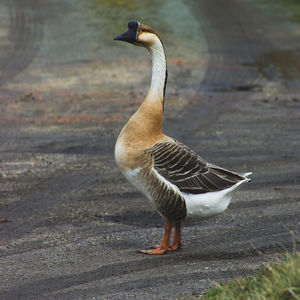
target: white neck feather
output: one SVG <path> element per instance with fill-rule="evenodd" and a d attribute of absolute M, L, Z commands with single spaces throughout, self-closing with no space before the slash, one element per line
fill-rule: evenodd
<path fill-rule="evenodd" d="M 160 40 L 156 36 L 153 43 L 148 47 L 148 51 L 150 52 L 152 59 L 152 75 L 150 88 L 148 93 L 148 97 L 153 100 L 159 98 L 160 101 L 163 101 L 164 95 L 164 90 L 166 75 L 166 60 L 163 46 Z"/>

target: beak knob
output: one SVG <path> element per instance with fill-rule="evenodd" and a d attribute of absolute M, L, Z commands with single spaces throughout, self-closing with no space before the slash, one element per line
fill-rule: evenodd
<path fill-rule="evenodd" d="M 128 31 L 125 32 L 121 34 L 114 37 L 114 40 L 118 40 L 127 42 L 132 43 L 136 42 L 137 40 L 138 33 L 138 29 L 140 25 L 140 23 L 136 21 L 130 21 L 128 24 Z"/>

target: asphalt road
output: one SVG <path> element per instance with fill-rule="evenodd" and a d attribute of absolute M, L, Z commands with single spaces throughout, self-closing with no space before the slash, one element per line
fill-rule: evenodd
<path fill-rule="evenodd" d="M 300 24 L 293 21 L 288 10 L 280 9 L 266 1 L 180 1 L 153 2 L 150 8 L 145 1 L 126 1 L 120 6 L 112 1 L 53 1 L 7 0 L 0 4 L 0 262 L 1 299 L 174 299 L 181 296 L 202 294 L 216 282 L 251 274 L 286 250 L 299 246 L 300 220 L 300 103 L 299 90 L 300 68 Z M 169 72 L 164 128 L 166 133 L 184 142 L 209 161 L 238 172 L 253 171 L 252 181 L 238 190 L 225 214 L 197 223 L 183 225 L 183 249 L 163 256 L 145 256 L 136 251 L 160 242 L 163 232 L 163 222 L 150 204 L 120 175 L 113 158 L 114 144 L 119 131 L 141 102 L 147 91 L 151 69 L 148 55 L 144 49 L 113 42 L 112 37 L 126 29 L 126 22 L 131 19 L 138 19 L 156 29 L 165 43 Z"/>

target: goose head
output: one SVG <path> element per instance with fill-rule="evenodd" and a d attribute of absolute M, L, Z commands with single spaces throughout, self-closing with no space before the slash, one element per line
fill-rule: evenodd
<path fill-rule="evenodd" d="M 128 31 L 125 32 L 115 37 L 114 36 L 114 40 L 118 40 L 127 42 L 135 45 L 138 46 L 146 47 L 147 48 L 152 46 L 155 42 L 159 38 L 156 32 L 150 27 L 146 25 L 142 24 L 137 21 L 131 21 L 129 22 L 128 23 Z"/>

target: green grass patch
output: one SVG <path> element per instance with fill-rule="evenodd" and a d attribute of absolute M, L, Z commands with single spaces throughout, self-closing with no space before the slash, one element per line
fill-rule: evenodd
<path fill-rule="evenodd" d="M 286 254 L 282 261 L 277 261 L 267 266 L 256 275 L 242 279 L 239 279 L 225 283 L 219 284 L 199 299 L 216 300 L 264 300 L 268 299 L 277 300 L 300 300 L 300 252 L 295 251 L 291 254 Z"/>
<path fill-rule="evenodd" d="M 285 19 L 294 23 L 300 23 L 300 1 L 298 0 L 256 0 L 256 4 L 257 3 L 267 8 L 267 9 L 271 11 L 269 12 L 276 13 L 278 16 L 286 18 Z"/>
<path fill-rule="evenodd" d="M 108 8 L 121 8 L 123 7 L 127 9 L 138 9 L 140 6 L 138 1 L 136 0 L 92 0 L 95 6 L 103 7 Z"/>
<path fill-rule="evenodd" d="M 299 23 L 300 21 L 300 1 L 298 0 L 274 0 L 275 4 L 279 6 L 277 7 L 282 10 L 283 9 L 284 9 L 288 10 L 289 20 L 293 22 Z"/>

